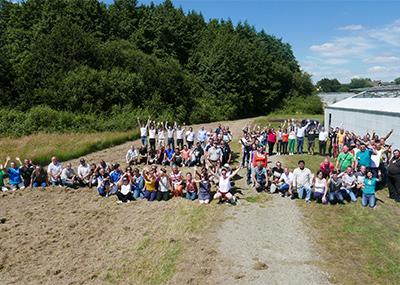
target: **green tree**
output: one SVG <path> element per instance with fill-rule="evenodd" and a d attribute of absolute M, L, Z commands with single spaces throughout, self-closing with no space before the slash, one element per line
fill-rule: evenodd
<path fill-rule="evenodd" d="M 373 85 L 371 79 L 367 78 L 353 78 L 350 83 L 349 86 L 350 89 L 354 89 L 363 88 L 372 87 Z"/>
<path fill-rule="evenodd" d="M 338 92 L 340 89 L 342 85 L 341 84 L 336 78 L 334 79 L 333 79 L 324 78 L 319 81 L 318 81 L 316 85 L 318 89 L 319 89 L 323 92 Z"/>
<path fill-rule="evenodd" d="M 396 85 L 400 85 L 400 76 L 398 79 L 397 77 L 394 81 L 394 82 Z"/>

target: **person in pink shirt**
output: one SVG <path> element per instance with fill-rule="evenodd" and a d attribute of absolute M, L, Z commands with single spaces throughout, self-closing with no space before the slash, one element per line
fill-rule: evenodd
<path fill-rule="evenodd" d="M 327 156 L 325 158 L 320 164 L 319 170 L 321 170 L 323 175 L 323 178 L 327 178 L 331 176 L 330 175 L 334 170 L 335 168 L 333 163 L 331 161 L 330 163 L 330 158 L 331 157 Z"/>
<path fill-rule="evenodd" d="M 269 156 L 272 156 L 273 152 L 273 149 L 277 139 L 277 136 L 275 131 L 274 128 L 272 128 L 268 130 L 267 137 L 268 146 Z"/>

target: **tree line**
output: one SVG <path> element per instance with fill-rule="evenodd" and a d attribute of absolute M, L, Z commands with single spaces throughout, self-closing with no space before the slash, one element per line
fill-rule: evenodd
<path fill-rule="evenodd" d="M 23 113 L 30 111 L 32 107 L 44 106 L 53 110 L 102 117 L 118 114 L 118 110 L 137 112 L 141 110 L 158 117 L 173 116 L 176 120 L 194 123 L 215 120 L 230 119 L 265 114 L 279 108 L 284 100 L 312 95 L 315 89 L 308 74 L 302 72 L 289 44 L 262 31 L 257 31 L 246 22 L 235 25 L 229 20 L 205 20 L 200 13 L 193 11 L 186 13 L 180 8 L 174 7 L 171 1 L 167 0 L 161 4 L 140 5 L 134 0 L 117 0 L 110 6 L 96 0 L 29 0 L 18 3 L 0 0 L 0 106 Z"/>
<path fill-rule="evenodd" d="M 318 91 L 325 92 L 348 92 L 353 89 L 355 89 L 373 87 L 374 85 L 373 81 L 369 78 L 355 78 L 351 79 L 350 83 L 346 84 L 339 82 L 339 80 L 335 78 L 333 79 L 323 78 L 316 83 L 316 87 Z M 400 84 L 400 78 L 396 78 L 392 83 L 397 85 Z"/>

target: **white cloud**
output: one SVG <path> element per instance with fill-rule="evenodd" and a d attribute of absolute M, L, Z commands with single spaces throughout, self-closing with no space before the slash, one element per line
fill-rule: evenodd
<path fill-rule="evenodd" d="M 348 63 L 348 60 L 347 59 L 339 58 L 330 58 L 325 60 L 325 63 L 332 65 L 342 65 Z"/>
<path fill-rule="evenodd" d="M 388 63 L 393 63 L 391 64 L 399 63 L 400 61 L 400 57 L 394 56 L 390 56 L 383 55 L 379 56 L 378 56 L 366 58 L 362 62 L 375 64 Z"/>
<path fill-rule="evenodd" d="M 369 30 L 368 33 L 369 36 L 379 41 L 382 41 L 388 44 L 396 47 L 400 47 L 400 19 L 398 20 L 397 20 L 391 24 L 387 25 L 382 28 L 378 28 Z"/>
<path fill-rule="evenodd" d="M 374 45 L 367 39 L 363 37 L 360 36 L 356 37 L 345 37 L 337 38 L 333 41 L 324 43 L 320 45 L 311 45 L 310 50 L 319 54 L 326 57 L 332 57 L 337 58 L 350 56 L 355 55 L 359 55 L 370 49 L 374 48 Z"/>
<path fill-rule="evenodd" d="M 368 72 L 373 73 L 377 73 L 389 71 L 388 70 L 386 67 L 382 66 L 372 66 L 374 67 L 370 67 L 368 70 Z"/>
<path fill-rule="evenodd" d="M 358 31 L 363 29 L 364 27 L 361 25 L 346 25 L 348 26 L 343 26 L 338 28 L 339 30 L 348 31 Z"/>

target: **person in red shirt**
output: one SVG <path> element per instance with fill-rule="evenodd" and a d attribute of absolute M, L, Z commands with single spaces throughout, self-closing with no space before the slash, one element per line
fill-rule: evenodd
<path fill-rule="evenodd" d="M 330 161 L 330 157 L 328 156 L 326 156 L 323 162 L 322 161 L 319 168 L 322 172 L 323 176 L 323 178 L 328 178 L 332 172 L 333 172 L 335 168 L 333 163 L 331 162 Z"/>
<path fill-rule="evenodd" d="M 263 167 L 267 167 L 268 162 L 268 158 L 267 154 L 263 151 L 263 147 L 261 144 L 257 146 L 257 150 L 254 152 L 253 157 L 252 164 L 253 168 L 257 167 L 259 161 L 260 162 L 261 162 Z"/>
<path fill-rule="evenodd" d="M 268 130 L 267 139 L 268 144 L 268 148 L 269 156 L 272 156 L 273 154 L 273 149 L 277 139 L 277 136 L 275 132 L 274 128 L 272 128 Z"/>
<path fill-rule="evenodd" d="M 288 154 L 288 140 L 289 134 L 287 129 L 284 129 L 282 133 L 282 154 Z"/>

